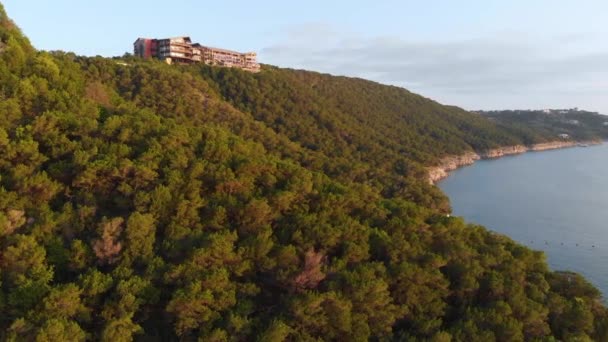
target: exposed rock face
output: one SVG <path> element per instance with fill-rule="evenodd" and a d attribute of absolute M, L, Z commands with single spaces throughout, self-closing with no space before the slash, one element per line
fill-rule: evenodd
<path fill-rule="evenodd" d="M 442 159 L 440 165 L 429 168 L 429 181 L 433 183 L 444 178 L 448 176 L 448 172 L 464 166 L 470 165 L 481 158 L 480 155 L 474 152 L 466 152 L 465 154 L 458 156 L 448 156 Z"/>
<path fill-rule="evenodd" d="M 516 145 L 514 146 L 506 146 L 501 148 L 493 149 L 480 153 L 481 159 L 487 159 L 503 157 L 503 156 L 523 153 L 528 151 L 527 147 L 523 145 Z"/>
<path fill-rule="evenodd" d="M 461 167 L 469 165 L 480 159 L 487 159 L 498 158 L 509 155 L 524 153 L 530 151 L 541 151 L 553 149 L 565 148 L 575 146 L 582 144 L 594 145 L 603 143 L 600 141 L 587 141 L 583 142 L 571 141 L 556 141 L 552 142 L 541 143 L 528 146 L 520 145 L 509 146 L 493 149 L 478 153 L 474 152 L 467 152 L 459 156 L 447 156 L 442 159 L 438 166 L 428 167 L 428 180 L 432 184 L 448 176 L 449 172 Z"/>
<path fill-rule="evenodd" d="M 532 151 L 541 151 L 553 149 L 564 148 L 573 146 L 577 145 L 581 143 L 592 144 L 596 144 L 599 142 L 584 142 L 562 141 L 557 141 L 553 142 L 541 143 L 530 146 L 529 150 Z"/>

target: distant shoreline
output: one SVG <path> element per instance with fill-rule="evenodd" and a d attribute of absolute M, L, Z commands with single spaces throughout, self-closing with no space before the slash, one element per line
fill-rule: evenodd
<path fill-rule="evenodd" d="M 495 159 L 507 156 L 520 154 L 528 152 L 535 152 L 575 147 L 582 145 L 600 145 L 605 142 L 602 140 L 590 140 L 586 141 L 557 141 L 534 144 L 529 146 L 521 145 L 506 146 L 488 150 L 484 152 L 478 152 L 470 151 L 457 156 L 451 155 L 442 158 L 438 165 L 432 166 L 427 168 L 427 176 L 430 184 L 434 184 L 448 177 L 451 172 L 463 167 L 474 164 L 477 160 Z"/>

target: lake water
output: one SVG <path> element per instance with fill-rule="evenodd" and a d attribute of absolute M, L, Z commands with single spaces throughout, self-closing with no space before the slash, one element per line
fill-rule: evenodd
<path fill-rule="evenodd" d="M 608 297 L 608 144 L 598 146 L 580 147 L 540 152 L 533 152 L 492 160 L 479 161 L 475 164 L 455 171 L 438 185 L 450 197 L 454 215 L 463 216 L 467 221 L 483 225 L 492 230 L 504 234 L 533 249 L 542 250 L 546 253 L 550 267 L 555 270 L 570 270 L 582 274 L 603 292 L 605 301 Z"/>

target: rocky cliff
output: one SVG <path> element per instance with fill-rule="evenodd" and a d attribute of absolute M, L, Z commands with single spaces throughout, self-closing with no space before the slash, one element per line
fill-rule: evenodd
<path fill-rule="evenodd" d="M 582 142 L 562 141 L 557 141 L 553 142 L 541 143 L 530 146 L 529 151 L 541 151 L 554 149 L 570 147 L 581 144 L 586 144 L 590 145 L 595 144 L 601 144 L 601 141 L 588 141 Z"/>
<path fill-rule="evenodd" d="M 468 152 L 464 154 L 459 156 L 448 156 L 442 159 L 439 165 L 435 166 L 429 168 L 429 181 L 433 183 L 444 178 L 448 176 L 448 172 L 464 166 L 471 165 L 477 160 L 481 159 L 480 155 L 474 152 Z"/>
<path fill-rule="evenodd" d="M 498 158 L 509 155 L 524 153 L 530 151 L 543 151 L 547 150 L 571 147 L 583 144 L 593 145 L 602 143 L 602 141 L 593 140 L 595 141 L 576 142 L 578 141 L 558 141 L 542 143 L 527 146 L 521 145 L 507 146 L 480 152 L 468 152 L 459 156 L 447 156 L 443 158 L 439 164 L 428 168 L 428 180 L 432 184 L 448 176 L 449 172 L 461 167 L 473 164 L 476 160 Z"/>
<path fill-rule="evenodd" d="M 517 145 L 513 146 L 506 146 L 501 148 L 493 149 L 480 153 L 480 158 L 483 159 L 499 158 L 508 155 L 518 154 L 523 153 L 528 151 L 527 147 L 523 145 Z"/>

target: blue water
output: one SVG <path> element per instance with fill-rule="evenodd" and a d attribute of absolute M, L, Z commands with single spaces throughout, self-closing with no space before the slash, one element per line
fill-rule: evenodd
<path fill-rule="evenodd" d="M 438 184 L 451 200 L 454 215 L 463 216 L 467 221 L 477 223 L 497 232 L 504 234 L 529 247 L 546 253 L 550 267 L 555 270 L 568 270 L 580 273 L 602 291 L 604 299 L 608 298 L 608 143 L 600 146 L 582 147 L 530 153 L 493 160 L 480 161 L 471 166 L 460 169 Z"/>

